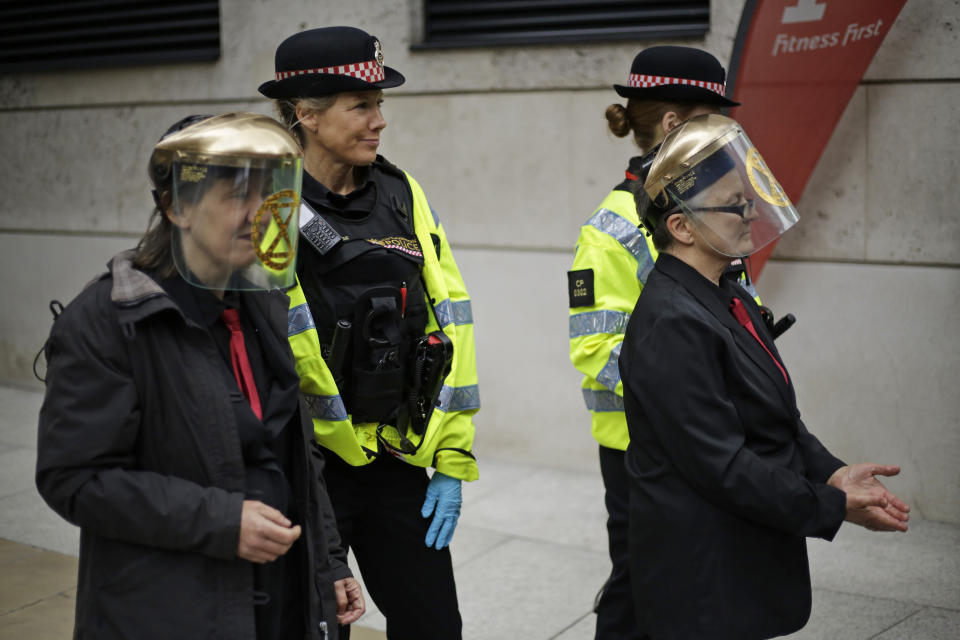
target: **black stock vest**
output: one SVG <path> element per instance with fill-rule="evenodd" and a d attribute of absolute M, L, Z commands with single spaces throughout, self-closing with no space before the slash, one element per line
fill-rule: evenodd
<path fill-rule="evenodd" d="M 403 173 L 380 156 L 368 169 L 365 183 L 347 197 L 333 193 L 304 173 L 303 198 L 340 238 L 332 248 L 315 246 L 302 235 L 298 255 L 297 274 L 316 326 L 322 352 L 335 379 L 347 410 L 355 423 L 374 422 L 396 425 L 398 413 L 404 405 L 410 378 L 409 363 L 412 342 L 424 334 L 428 314 L 421 272 L 423 252 L 414 232 L 412 195 Z M 336 351 L 341 357 L 331 358 Z"/>

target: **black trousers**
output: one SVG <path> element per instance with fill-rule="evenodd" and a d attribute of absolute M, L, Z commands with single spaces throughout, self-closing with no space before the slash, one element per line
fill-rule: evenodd
<path fill-rule="evenodd" d="M 387 638 L 399 640 L 460 640 L 462 627 L 449 548 L 438 550 L 425 547 L 425 537 L 432 517 L 424 519 L 420 514 L 429 480 L 425 469 L 413 466 L 384 453 L 369 466 L 351 467 L 331 451 L 325 450 L 326 466 L 324 474 L 343 544 L 353 550 L 367 591 L 366 596 L 374 602 L 387 619 Z M 349 627 L 340 627 L 340 637 L 349 640 Z"/>
<path fill-rule="evenodd" d="M 634 610 L 629 571 L 628 532 L 629 497 L 629 481 L 625 467 L 625 452 L 601 446 L 599 450 L 600 467 L 605 489 L 605 503 L 608 514 L 607 526 L 609 555 L 612 563 L 612 571 L 604 587 L 596 609 L 597 617 L 595 640 L 640 640 L 647 637 L 639 632 Z"/>

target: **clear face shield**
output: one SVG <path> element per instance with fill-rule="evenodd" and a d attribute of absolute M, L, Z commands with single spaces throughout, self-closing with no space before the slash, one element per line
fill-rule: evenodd
<path fill-rule="evenodd" d="M 294 285 L 302 171 L 302 162 L 298 147 L 281 126 L 268 118 L 251 114 L 231 114 L 251 117 L 246 121 L 226 121 L 216 131 L 218 116 L 189 127 L 177 134 L 204 134 L 203 149 L 175 149 L 170 155 L 170 204 L 167 215 L 173 224 L 171 238 L 174 264 L 181 275 L 190 285 L 215 290 L 246 290 L 283 289 Z M 206 131 L 194 131 L 206 125 Z"/>
<path fill-rule="evenodd" d="M 669 201 L 671 208 L 686 215 L 696 231 L 713 250 L 732 258 L 749 256 L 776 239 L 799 220 L 798 213 L 764 161 L 737 122 L 723 116 L 712 114 L 694 118 L 672 132 L 664 142 L 645 184 L 648 195 L 661 203 Z"/>
<path fill-rule="evenodd" d="M 212 289 L 252 290 L 290 287 L 294 283 L 300 197 L 301 166 L 298 161 L 244 162 L 242 167 L 175 162 L 172 186 L 173 255 L 176 267 L 185 280 L 195 286 Z"/>

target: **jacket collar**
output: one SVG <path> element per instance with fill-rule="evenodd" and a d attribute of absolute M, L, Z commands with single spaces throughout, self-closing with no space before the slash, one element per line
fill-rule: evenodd
<path fill-rule="evenodd" d="M 749 357 L 774 383 L 784 399 L 791 404 L 796 403 L 792 385 L 785 382 L 783 375 L 760 344 L 736 319 L 730 311 L 730 301 L 737 296 L 743 303 L 758 334 L 772 354 L 786 369 L 755 308 L 755 302 L 746 291 L 728 279 L 721 277 L 719 286 L 710 281 L 685 262 L 667 253 L 660 253 L 656 265 L 656 269 L 682 286 L 721 323 L 730 330 L 736 343 Z"/>
<path fill-rule="evenodd" d="M 146 273 L 134 267 L 132 260 L 136 250 L 128 250 L 116 255 L 108 265 L 112 279 L 111 300 L 118 308 L 118 314 L 121 324 L 131 326 L 145 318 L 165 310 L 174 310 L 189 323 L 194 324 L 162 286 Z M 286 310 L 290 299 L 282 291 L 265 292 L 267 296 L 281 298 L 281 304 L 267 304 L 264 296 L 249 292 L 241 294 L 244 304 L 251 304 L 256 310 L 254 317 L 266 318 L 266 324 L 257 326 L 286 336 L 287 321 Z"/>
<path fill-rule="evenodd" d="M 146 273 L 133 266 L 134 250 L 128 250 L 115 255 L 107 265 L 112 279 L 111 300 L 118 308 L 118 314 L 121 324 L 130 326 L 151 315 L 167 309 L 172 309 L 183 315 L 182 311 L 157 282 Z"/>

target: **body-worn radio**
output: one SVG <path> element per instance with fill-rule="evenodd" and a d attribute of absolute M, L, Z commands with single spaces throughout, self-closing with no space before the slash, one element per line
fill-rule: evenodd
<path fill-rule="evenodd" d="M 425 431 L 440 391 L 444 379 L 450 373 L 453 354 L 453 343 L 443 331 L 438 330 L 425 335 L 417 339 L 414 344 L 412 363 L 412 382 L 409 405 L 411 427 L 417 435 L 422 435 Z"/>

